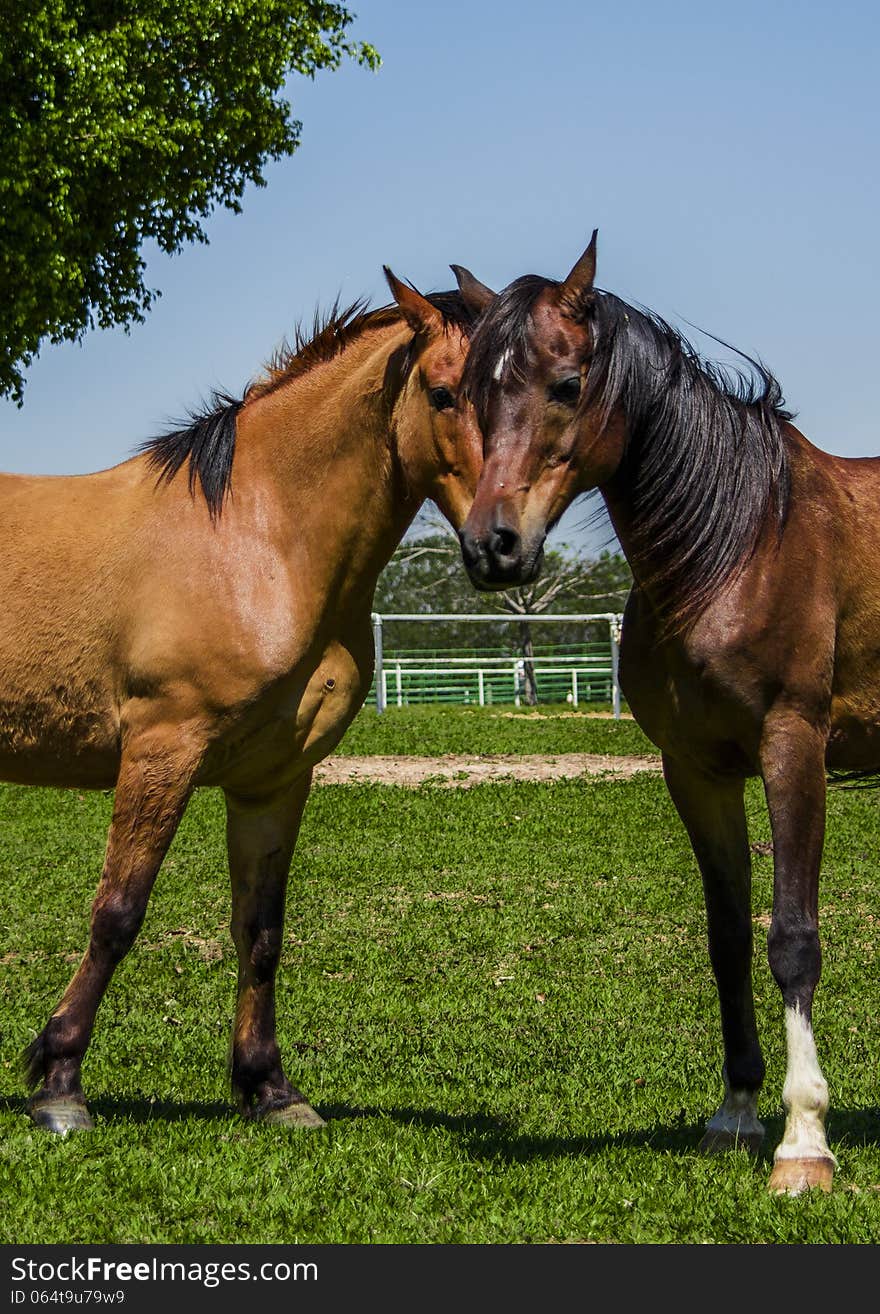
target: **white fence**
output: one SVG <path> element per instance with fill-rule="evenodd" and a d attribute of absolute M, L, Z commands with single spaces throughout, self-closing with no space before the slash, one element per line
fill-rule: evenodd
<path fill-rule="evenodd" d="M 616 613 L 531 615 L 525 617 L 512 614 L 422 614 L 372 613 L 376 662 L 375 687 L 377 712 L 383 713 L 391 700 L 401 707 L 405 701 L 404 686 L 405 677 L 434 675 L 442 680 L 443 673 L 476 676 L 478 704 L 483 705 L 490 700 L 494 683 L 502 671 L 510 673 L 514 702 L 518 705 L 521 697 L 524 662 L 522 655 L 473 657 L 395 657 L 385 663 L 383 629 L 384 622 L 496 622 L 507 624 L 525 621 L 531 624 L 605 622 L 609 625 L 610 660 L 606 666 L 585 654 L 534 656 L 528 659 L 536 674 L 555 675 L 565 674 L 570 677 L 570 701 L 577 707 L 583 689 L 598 676 L 610 678 L 614 718 L 619 718 L 621 701 L 618 674 L 619 642 L 622 616 Z"/>

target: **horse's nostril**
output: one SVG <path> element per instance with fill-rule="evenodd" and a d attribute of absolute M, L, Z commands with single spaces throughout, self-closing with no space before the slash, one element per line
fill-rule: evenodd
<path fill-rule="evenodd" d="M 520 545 L 520 537 L 518 533 L 506 527 L 496 527 L 493 531 L 491 545 L 493 553 L 498 557 L 510 559 L 518 553 Z"/>
<path fill-rule="evenodd" d="M 469 534 L 462 530 L 458 534 L 463 559 L 466 567 L 470 567 L 476 564 L 479 558 L 479 548 L 476 540 Z"/>

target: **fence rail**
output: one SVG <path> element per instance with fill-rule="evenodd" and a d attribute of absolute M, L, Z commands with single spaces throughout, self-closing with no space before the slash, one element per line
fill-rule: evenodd
<path fill-rule="evenodd" d="M 376 666 L 372 693 L 378 713 L 385 711 L 390 701 L 399 706 L 415 702 L 474 702 L 481 706 L 494 702 L 513 702 L 520 706 L 523 692 L 526 659 L 554 700 L 566 700 L 576 707 L 584 699 L 611 700 L 615 719 L 620 717 L 620 691 L 618 679 L 618 663 L 621 616 L 613 613 L 559 614 L 521 617 L 513 614 L 412 614 L 372 613 Z M 596 645 L 585 642 L 583 652 L 538 654 L 525 659 L 520 652 L 501 655 L 476 653 L 460 657 L 426 654 L 386 654 L 384 646 L 384 623 L 393 621 L 515 623 L 525 620 L 530 624 L 607 622 L 609 629 L 609 646 L 596 653 Z"/>

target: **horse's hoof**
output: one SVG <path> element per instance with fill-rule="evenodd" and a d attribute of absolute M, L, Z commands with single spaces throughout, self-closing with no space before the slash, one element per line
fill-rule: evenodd
<path fill-rule="evenodd" d="M 764 1139 L 764 1130 L 751 1129 L 737 1132 L 725 1129 L 712 1130 L 708 1128 L 700 1143 L 699 1149 L 701 1153 L 711 1155 L 725 1153 L 731 1150 L 742 1149 L 753 1155 L 757 1156 L 761 1151 Z"/>
<path fill-rule="evenodd" d="M 31 1101 L 28 1106 L 28 1114 L 36 1125 L 63 1137 L 72 1131 L 90 1131 L 95 1127 L 84 1099 L 69 1097 L 52 1097 Z"/>
<path fill-rule="evenodd" d="M 269 1110 L 259 1116 L 261 1121 L 268 1124 L 300 1128 L 320 1128 L 326 1126 L 326 1122 L 306 1101 L 302 1100 L 280 1107 Z"/>
<path fill-rule="evenodd" d="M 827 1192 L 831 1192 L 835 1165 L 833 1159 L 823 1158 L 806 1158 L 780 1159 L 775 1162 L 767 1188 L 771 1193 L 795 1196 L 814 1188 Z"/>

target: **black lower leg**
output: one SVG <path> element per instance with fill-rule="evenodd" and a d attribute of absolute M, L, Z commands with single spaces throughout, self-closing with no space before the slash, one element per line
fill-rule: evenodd
<path fill-rule="evenodd" d="M 37 1089 L 28 1106 L 35 1120 L 56 1130 L 68 1130 L 63 1118 L 57 1126 L 54 1110 L 86 1105 L 80 1085 L 80 1067 L 93 1030 L 97 1011 L 116 966 L 129 950 L 141 926 L 154 880 L 188 799 L 192 762 L 182 758 L 181 735 L 170 752 L 152 738 L 138 746 L 142 751 L 125 756 L 120 771 L 102 876 L 93 905 L 88 948 L 67 990 L 49 1020 L 25 1054 L 26 1078 Z M 159 789 L 163 776 L 167 784 Z"/>
<path fill-rule="evenodd" d="M 751 863 L 744 803 L 744 780 L 711 781 L 664 757 L 664 771 L 671 796 L 688 831 L 701 872 L 706 906 L 709 954 L 717 985 L 724 1052 L 724 1079 L 728 1091 L 756 1095 L 764 1080 L 765 1067 L 758 1038 L 751 981 L 753 942 L 751 911 Z"/>
<path fill-rule="evenodd" d="M 28 1083 L 32 1088 L 41 1087 L 38 1099 L 65 1097 L 82 1098 L 80 1083 L 81 1062 L 90 1039 L 98 1006 L 114 970 L 133 943 L 143 919 L 148 891 L 141 882 L 141 897 L 135 900 L 106 887 L 106 874 L 94 904 L 89 947 L 64 997 L 46 1025 L 25 1052 L 25 1070 Z"/>
<path fill-rule="evenodd" d="M 241 1110 L 247 1116 L 317 1125 L 322 1122 L 285 1075 L 276 1038 L 275 979 L 282 946 L 285 897 L 288 871 L 311 779 L 305 776 L 284 792 L 252 800 L 227 794 L 227 834 L 233 894 L 232 932 L 239 963 L 237 999 L 230 1065 L 232 1083 Z"/>

